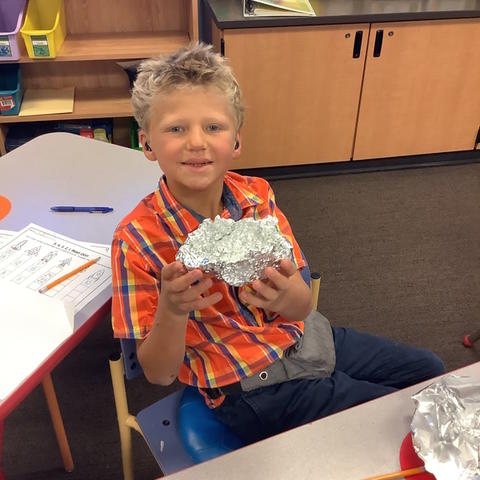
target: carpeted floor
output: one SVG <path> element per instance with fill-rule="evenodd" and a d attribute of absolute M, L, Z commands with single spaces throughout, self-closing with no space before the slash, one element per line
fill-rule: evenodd
<path fill-rule="evenodd" d="M 322 276 L 319 309 L 333 324 L 352 327 L 428 348 L 440 355 L 449 370 L 480 360 L 480 344 L 474 349 L 463 348 L 461 341 L 464 334 L 480 326 L 480 163 L 464 165 L 272 181 L 278 204 L 290 220 L 295 234 L 313 270 L 317 270 Z M 67 475 L 63 470 L 41 389 L 37 388 L 6 420 L 4 435 L 4 467 L 8 480 L 122 479 L 120 449 L 107 360 L 108 356 L 116 348 L 107 319 L 52 373 L 75 462 L 75 471 Z M 166 393 L 168 389 L 152 386 L 141 380 L 128 383 L 129 402 L 134 412 Z M 159 470 L 140 437 L 134 433 L 135 478 L 148 480 L 159 476 Z"/>

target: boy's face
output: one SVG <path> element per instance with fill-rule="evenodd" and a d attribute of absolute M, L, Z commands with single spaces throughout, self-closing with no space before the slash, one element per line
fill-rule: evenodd
<path fill-rule="evenodd" d="M 235 142 L 241 140 L 235 129 L 232 107 L 225 96 L 213 88 L 199 87 L 187 87 L 158 97 L 152 107 L 149 132 L 139 135 L 143 144 L 147 140 L 152 151 L 146 151 L 144 145 L 144 153 L 148 159 L 157 161 L 167 178 L 169 189 L 179 202 L 195 193 L 215 194 L 222 191 L 224 174 L 229 169 L 232 159 L 240 156 L 240 147 L 235 149 Z"/>

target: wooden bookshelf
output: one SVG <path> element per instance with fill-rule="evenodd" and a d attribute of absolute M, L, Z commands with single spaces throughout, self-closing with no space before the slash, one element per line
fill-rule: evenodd
<path fill-rule="evenodd" d="M 23 116 L 0 116 L 0 124 L 59 120 L 65 120 L 95 118 L 110 118 L 127 117 L 132 115 L 129 91 L 121 88 L 108 88 L 100 89 L 76 88 L 74 100 L 74 109 L 72 113 Z"/>
<path fill-rule="evenodd" d="M 50 62 L 64 62 L 98 60 L 114 60 L 121 59 L 126 60 L 141 59 L 173 51 L 189 43 L 190 39 L 184 32 L 140 32 L 108 33 L 72 34 L 67 36 L 56 58 Z M 39 61 L 23 55 L 18 63 L 38 63 Z"/>
<path fill-rule="evenodd" d="M 127 74 L 118 62 L 137 60 L 172 52 L 194 40 L 198 40 L 198 0 L 142 0 L 141 5 L 131 0 L 64 0 L 65 4 L 67 35 L 55 59 L 29 59 L 23 44 L 23 53 L 19 61 L 24 88 L 58 88 L 75 86 L 74 109 L 72 113 L 28 116 L 0 116 L 0 154 L 5 154 L 5 140 L 9 124 L 41 121 L 128 117 L 132 115 L 130 100 L 130 82 Z"/>

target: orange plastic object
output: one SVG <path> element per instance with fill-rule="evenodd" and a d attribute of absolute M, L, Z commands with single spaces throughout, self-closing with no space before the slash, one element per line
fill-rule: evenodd
<path fill-rule="evenodd" d="M 7 216 L 9 213 L 11 209 L 11 203 L 8 198 L 5 197 L 0 195 L 0 220 Z"/>

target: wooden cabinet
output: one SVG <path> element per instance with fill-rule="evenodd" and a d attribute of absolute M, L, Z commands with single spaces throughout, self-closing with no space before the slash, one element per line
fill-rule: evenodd
<path fill-rule="evenodd" d="M 350 159 L 352 150 L 365 56 L 368 25 L 345 26 L 266 28 L 227 30 L 223 31 L 224 53 L 229 59 L 243 91 L 246 107 L 246 122 L 242 133 L 243 137 L 242 158 L 236 163 L 237 168 L 260 167 L 340 161 Z M 355 35 L 363 37 L 363 46 L 354 57 Z"/>
<path fill-rule="evenodd" d="M 144 0 L 137 2 L 130 0 L 65 0 L 67 36 L 56 58 L 51 60 L 32 60 L 24 54 L 20 60 L 22 77 L 25 88 L 48 88 L 75 86 L 74 113 L 36 116 L 0 116 L 0 150 L 4 150 L 5 125 L 17 122 L 114 117 L 127 117 L 133 115 L 130 104 L 129 79 L 124 70 L 117 62 L 123 60 L 136 60 L 170 52 L 198 38 L 198 0 Z"/>
<path fill-rule="evenodd" d="M 480 122 L 480 20 L 452 20 L 448 21 L 431 21 L 372 24 L 359 112 L 353 160 L 467 150 L 473 150 Z M 374 55 L 374 48 L 377 37 L 384 34 L 379 57 Z"/>
<path fill-rule="evenodd" d="M 244 93 L 246 105 L 246 121 L 243 133 L 244 143 L 239 168 L 294 165 L 414 155 L 431 153 L 473 150 L 480 123 L 480 19 L 457 19 L 326 26 L 322 25 L 218 30 L 212 25 L 212 41 L 230 60 Z M 357 30 L 363 34 L 361 49 L 357 59 L 352 56 Z M 382 43 L 378 41 L 379 31 L 383 34 Z"/>

